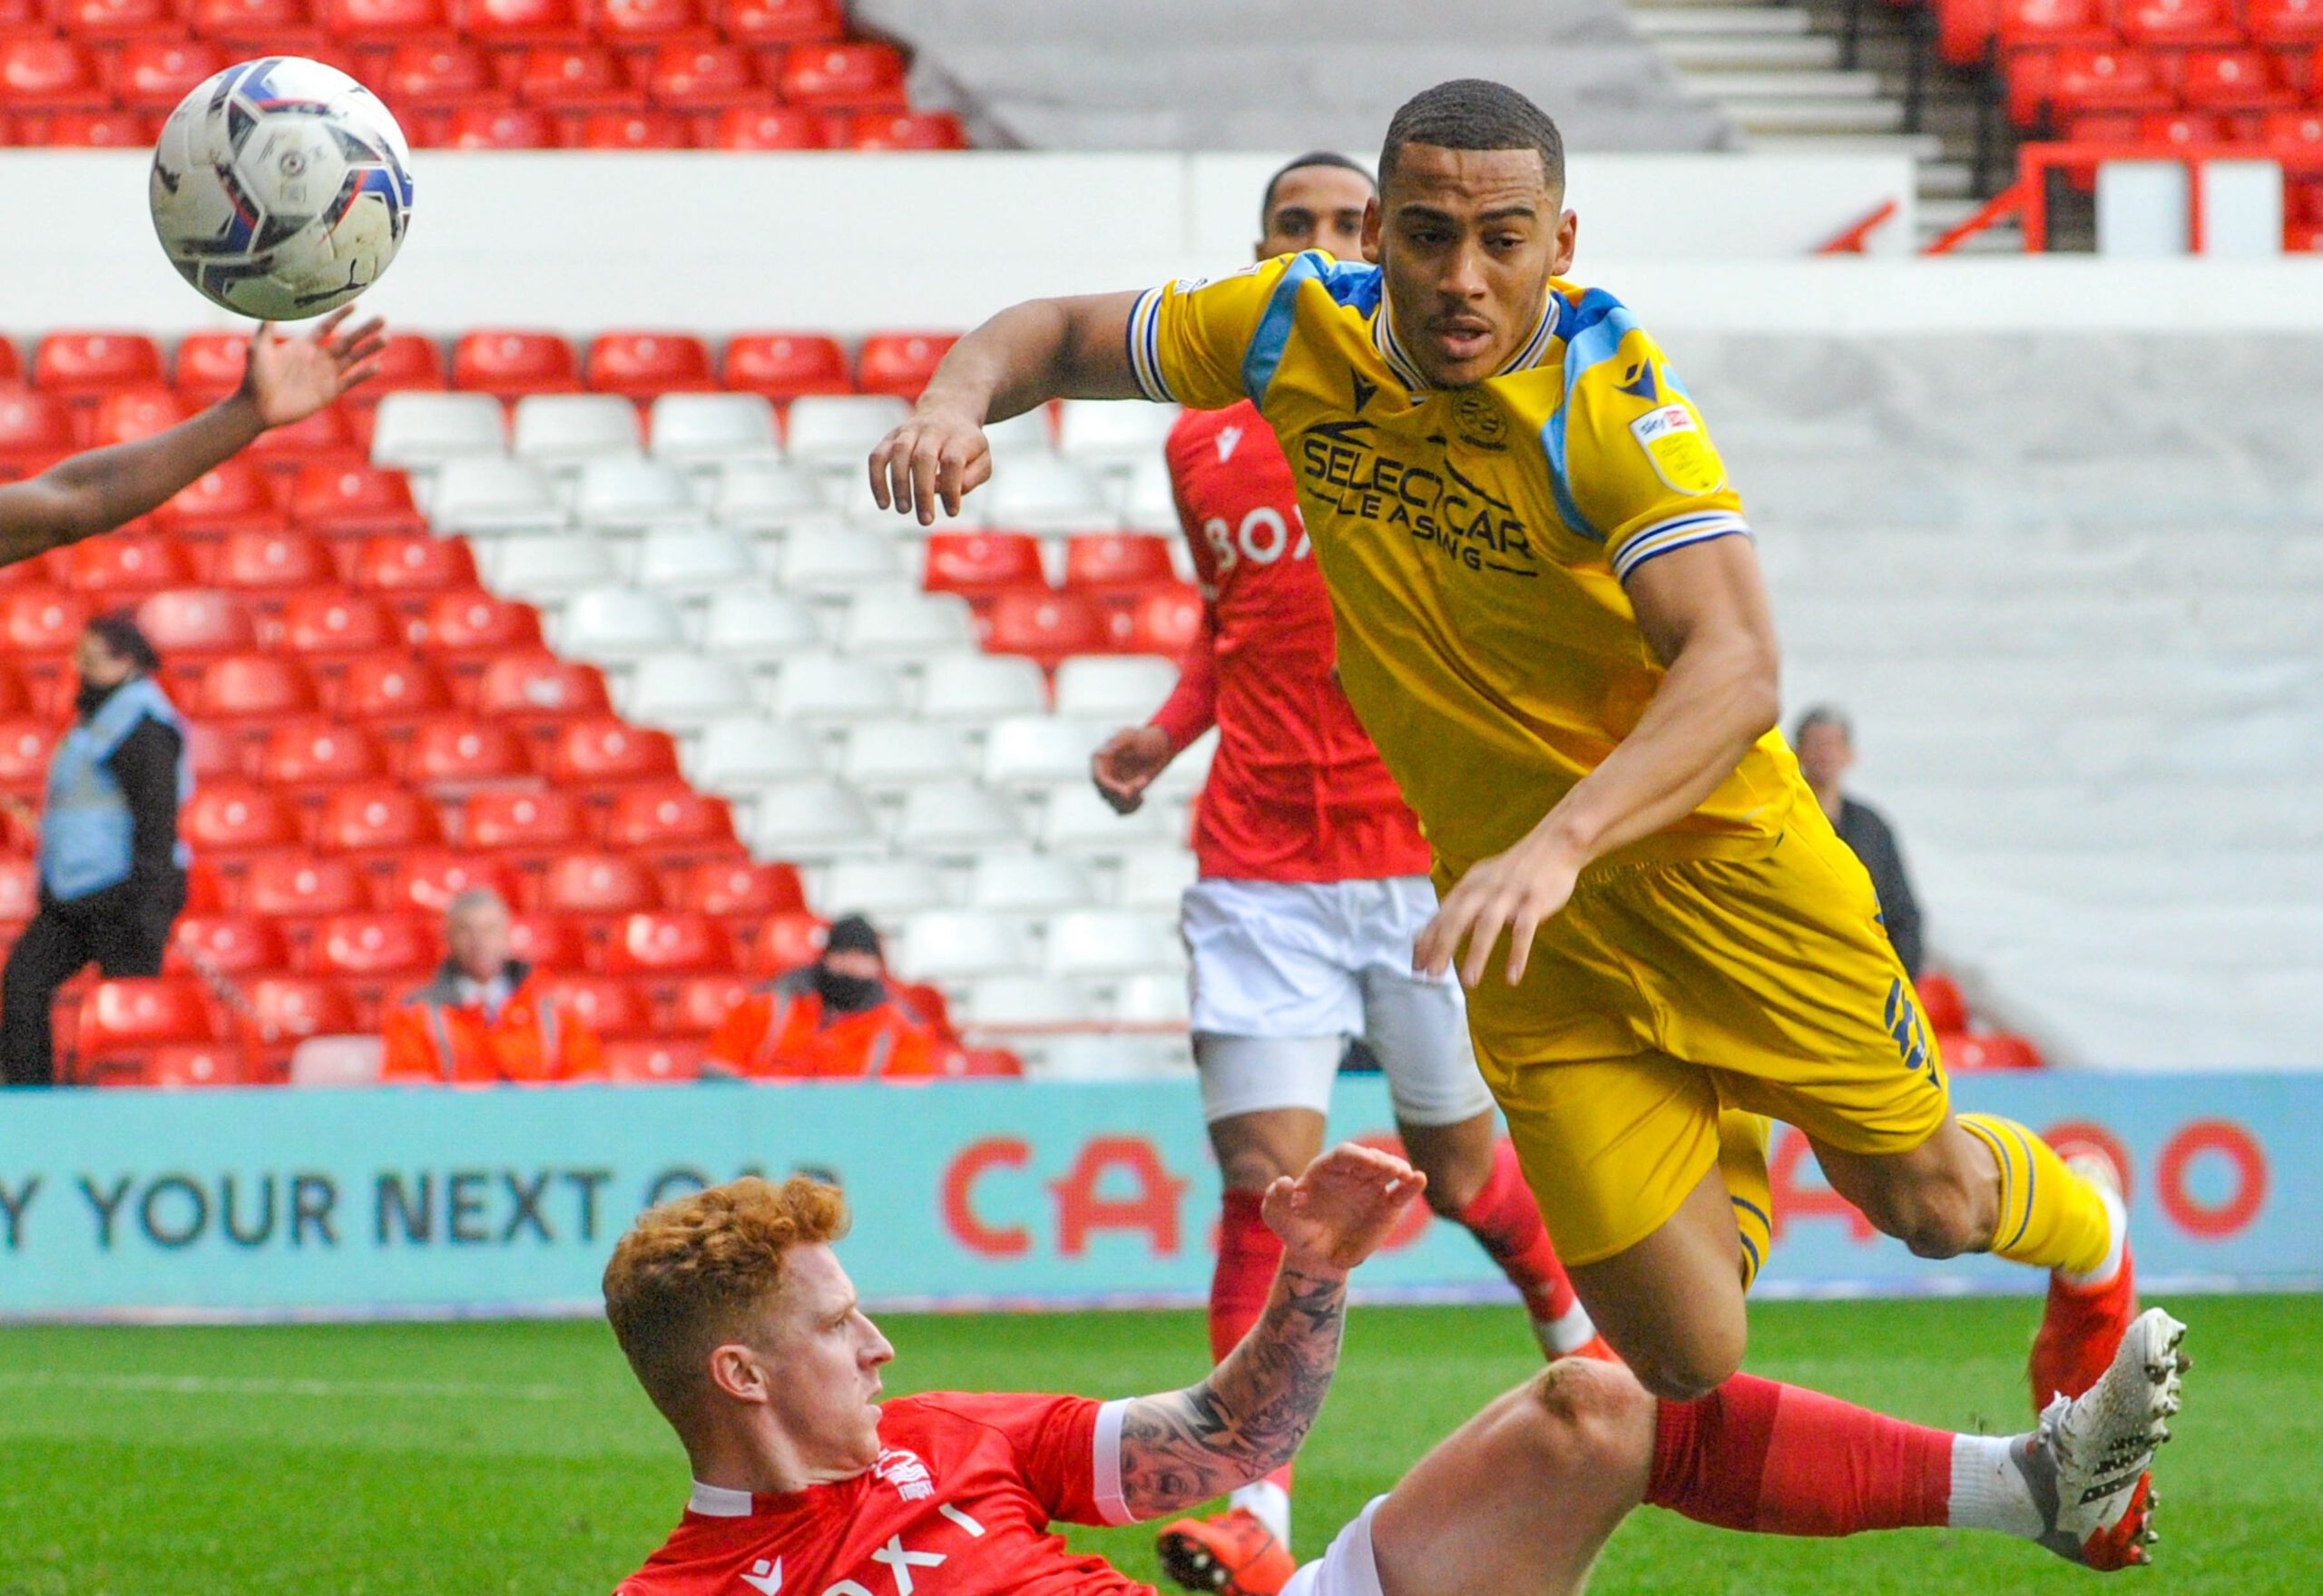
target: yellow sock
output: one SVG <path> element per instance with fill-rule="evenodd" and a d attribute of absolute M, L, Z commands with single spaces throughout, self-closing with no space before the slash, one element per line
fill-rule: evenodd
<path fill-rule="evenodd" d="M 1720 1168 L 1729 1193 L 1741 1243 L 1744 1289 L 1748 1292 L 1771 1249 L 1771 1190 L 1768 1169 L 1768 1151 L 1770 1123 L 1765 1116 L 1734 1109 L 1721 1109 L 1719 1115 Z"/>
<path fill-rule="evenodd" d="M 2106 1258 L 2112 1242 L 2112 1224 L 2103 1198 L 2093 1184 L 2066 1167 L 2053 1150 L 2023 1124 L 1989 1114 L 1962 1114 L 1958 1123 L 1992 1150 L 2000 1170 L 1999 1219 L 1989 1250 L 2013 1261 L 2082 1275 L 2097 1268 Z"/>

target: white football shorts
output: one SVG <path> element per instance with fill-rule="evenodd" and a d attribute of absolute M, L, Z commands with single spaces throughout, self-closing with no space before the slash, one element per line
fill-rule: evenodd
<path fill-rule="evenodd" d="M 1383 1596 L 1372 1541 L 1373 1520 L 1386 1495 L 1373 1498 L 1358 1517 L 1343 1528 L 1319 1560 L 1299 1566 L 1284 1587 L 1281 1596 Z"/>
<path fill-rule="evenodd" d="M 1432 885 L 1424 876 L 1312 884 L 1202 879 L 1184 893 L 1181 926 L 1190 956 L 1191 1019 L 1207 1122 L 1280 1107 L 1326 1111 L 1346 1041 L 1359 1035 L 1379 1060 L 1399 1121 L 1420 1126 L 1456 1124 L 1491 1109 L 1494 1101 L 1475 1063 L 1458 980 L 1416 975 L 1411 969 L 1412 945 L 1437 906 Z"/>

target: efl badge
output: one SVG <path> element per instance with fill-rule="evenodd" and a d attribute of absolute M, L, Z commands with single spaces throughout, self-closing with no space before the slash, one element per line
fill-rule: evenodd
<path fill-rule="evenodd" d="M 1673 400 L 1642 415 L 1630 424 L 1631 431 L 1647 455 L 1658 476 L 1673 490 L 1691 496 L 1716 492 L 1723 484 L 1722 466 L 1693 412 L 1685 404 Z"/>

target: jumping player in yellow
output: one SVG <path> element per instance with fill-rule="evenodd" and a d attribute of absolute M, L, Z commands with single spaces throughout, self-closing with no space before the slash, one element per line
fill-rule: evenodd
<path fill-rule="evenodd" d="M 1501 85 L 1467 79 L 1416 96 L 1390 122 L 1358 266 L 1309 250 L 1215 280 L 1015 306 L 963 339 L 869 465 L 875 498 L 928 523 L 990 475 L 983 426 L 1058 397 L 1140 397 L 1212 408 L 1251 398 L 1281 440 L 1333 603 L 1342 684 L 1427 833 L 1442 903 L 1414 955 L 1430 972 L 1459 962 L 1476 1051 L 1584 1306 L 1651 1391 L 1673 1401 L 1701 1395 L 1738 1369 L 1745 1344 L 1744 1291 L 1767 1248 L 1764 1115 L 1806 1131 L 1833 1187 L 1923 1256 L 1986 1250 L 2053 1272 L 2032 1373 L 2035 1402 L 2083 1390 L 2103 1371 L 2134 1308 L 2122 1209 L 2111 1183 L 2073 1169 L 2020 1124 L 1951 1111 L 1941 1063 L 1862 867 L 1833 833 L 1778 732 L 1778 648 L 1747 522 L 1698 409 L 1652 341 L 1612 294 L 1565 281 L 1577 239 L 1556 128 L 1528 99 Z"/>

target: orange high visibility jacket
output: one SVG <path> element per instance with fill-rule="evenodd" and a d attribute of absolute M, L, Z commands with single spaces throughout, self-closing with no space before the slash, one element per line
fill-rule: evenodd
<path fill-rule="evenodd" d="M 549 1083 L 603 1076 L 599 1042 L 583 1021 L 547 994 L 543 979 L 520 962 L 510 961 L 507 971 L 514 990 L 495 1018 L 487 1018 L 482 1006 L 458 1003 L 455 971 L 448 965 L 389 1014 L 384 1028 L 386 1050 L 381 1080 L 391 1082 L 457 1084 Z"/>
<path fill-rule="evenodd" d="M 949 1073 L 956 1052 L 936 1028 L 892 994 L 871 1009 L 848 1013 L 828 1013 L 810 969 L 795 970 L 763 986 L 732 1008 L 711 1041 L 706 1068 L 712 1072 L 758 1078 L 912 1078 Z"/>

